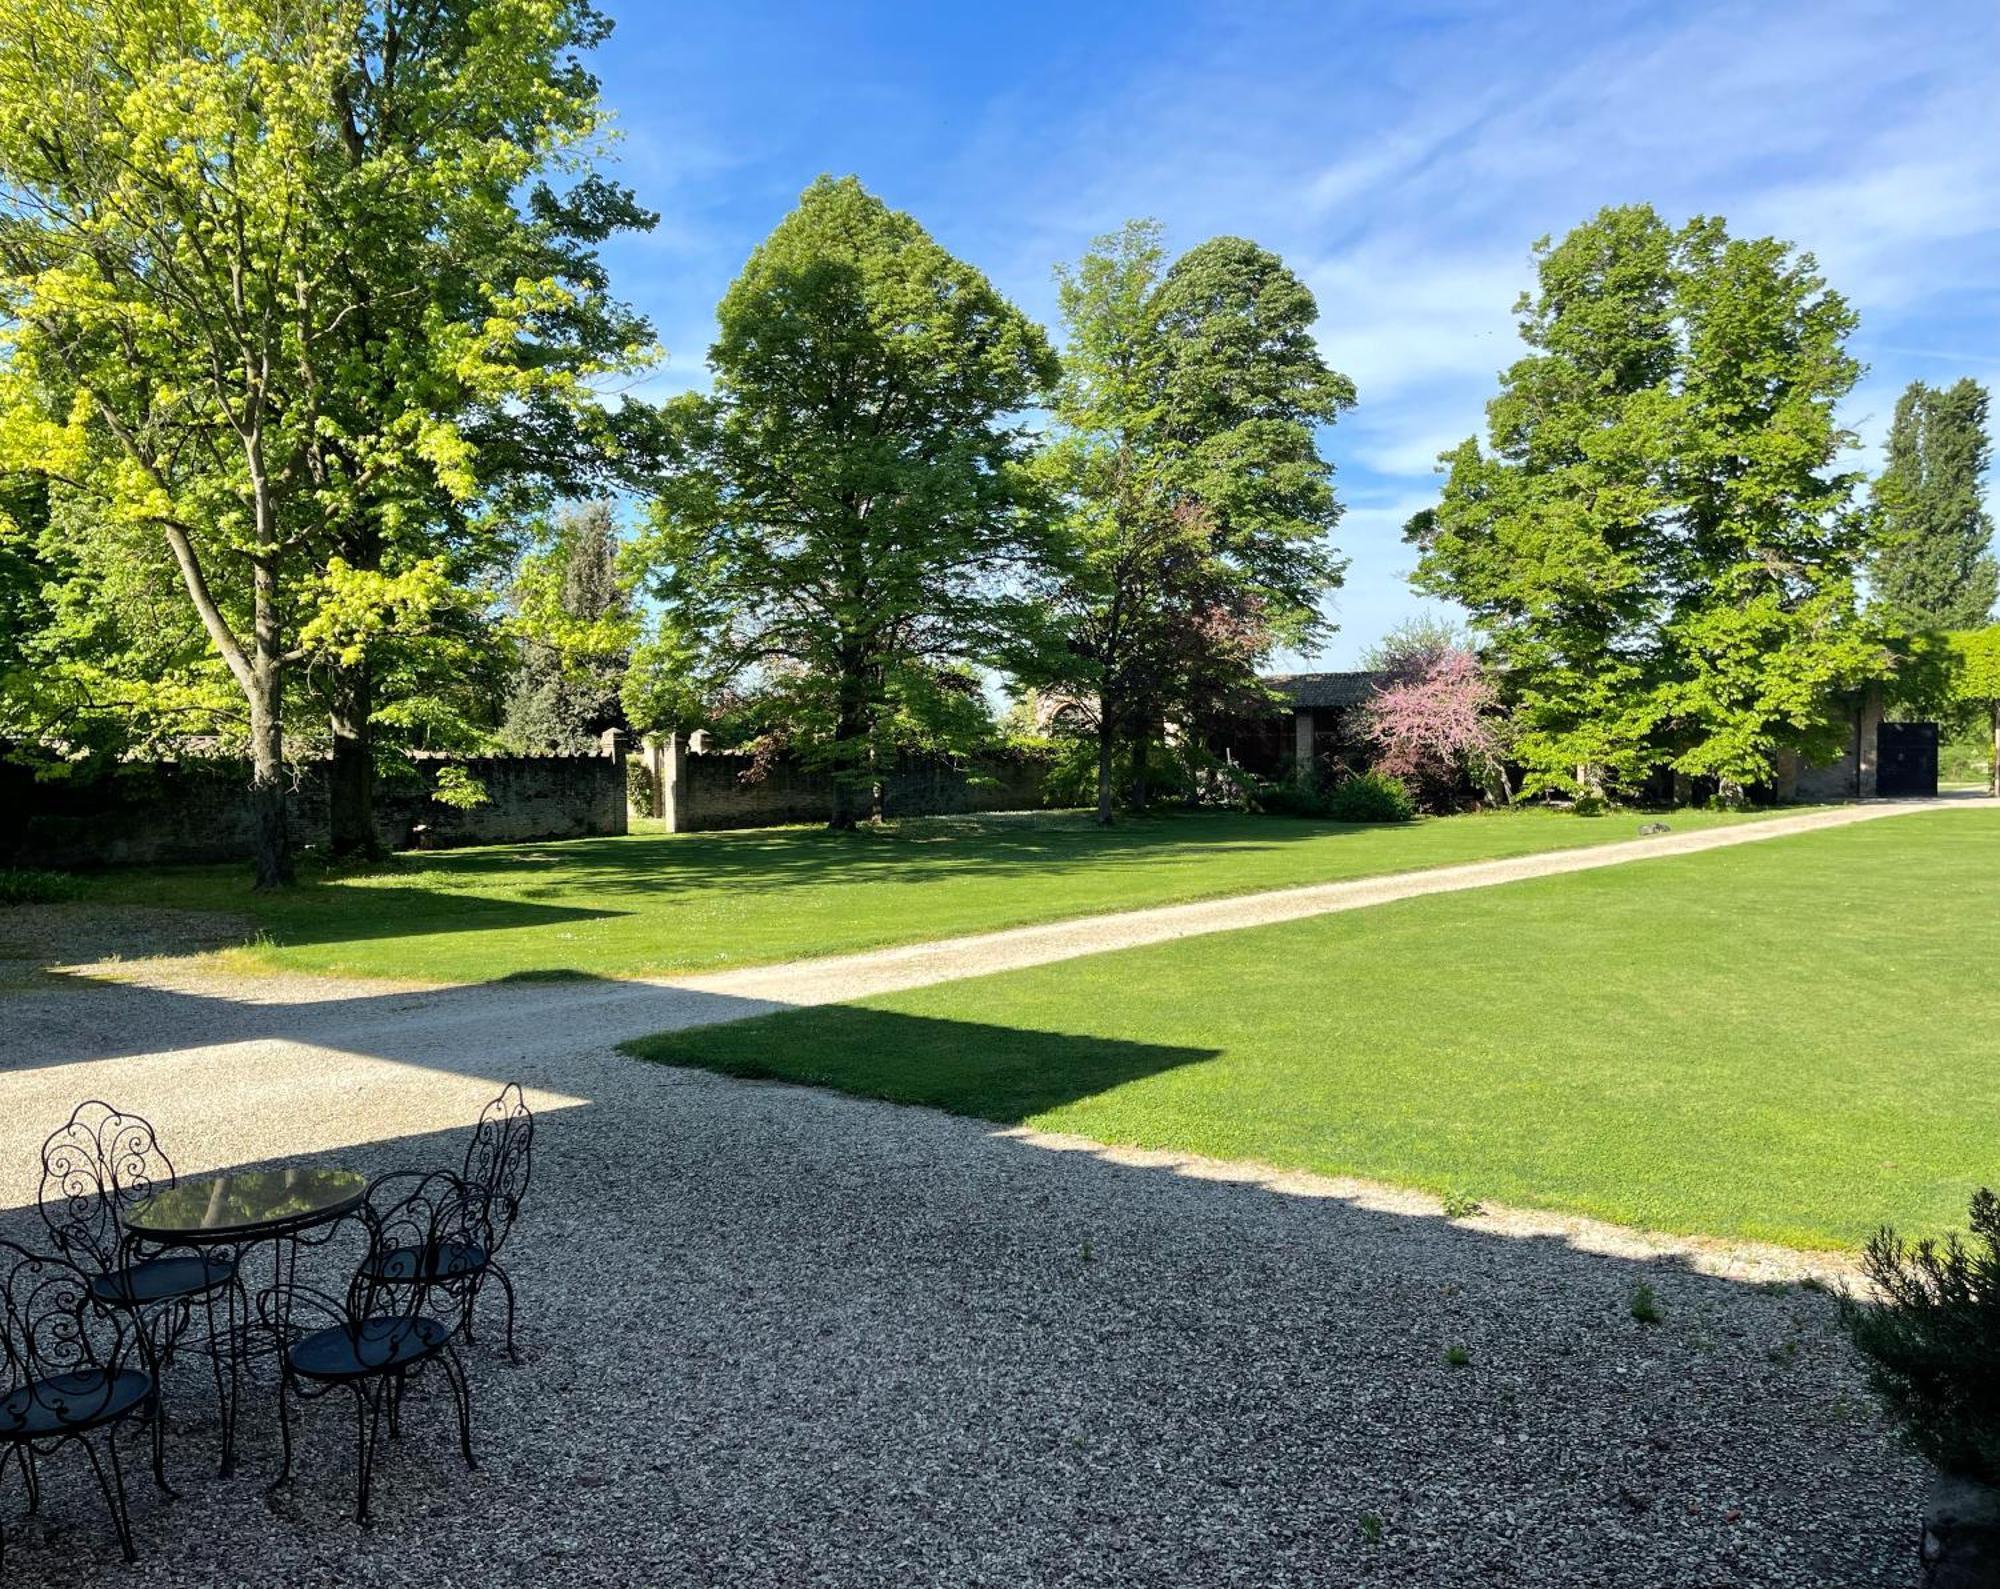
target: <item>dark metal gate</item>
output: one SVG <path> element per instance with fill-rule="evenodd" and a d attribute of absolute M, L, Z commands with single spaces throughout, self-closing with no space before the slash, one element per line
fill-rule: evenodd
<path fill-rule="evenodd" d="M 1934 723 L 1902 723 L 1882 722 L 1878 734 L 1878 794 L 1885 798 L 1934 796 L 1938 793 L 1939 727 Z"/>

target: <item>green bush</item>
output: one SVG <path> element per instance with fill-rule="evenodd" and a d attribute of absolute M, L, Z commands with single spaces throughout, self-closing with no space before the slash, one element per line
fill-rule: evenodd
<path fill-rule="evenodd" d="M 1407 785 L 1399 779 L 1376 772 L 1364 772 L 1348 779 L 1335 787 L 1327 801 L 1327 814 L 1338 821 L 1386 823 L 1410 820 L 1416 813 L 1415 800 Z"/>
<path fill-rule="evenodd" d="M 1604 815 L 1607 809 L 1607 804 L 1603 797 L 1595 794 L 1587 794 L 1576 797 L 1572 807 L 1573 814 L 1582 817 L 1598 817 Z"/>
<path fill-rule="evenodd" d="M 1883 1229 L 1866 1245 L 1863 1267 L 1880 1300 L 1842 1299 L 1842 1318 L 1868 1368 L 1870 1381 L 1913 1446 L 1941 1471 L 2000 1485 L 2000 1200 L 1983 1188 L 1974 1194 L 1970 1208 L 1971 1239 L 1950 1236 L 1942 1245 L 1927 1239 L 1907 1248 L 1893 1230 Z"/>
<path fill-rule="evenodd" d="M 78 880 L 69 874 L 43 870 L 21 869 L 0 869 L 0 906 L 46 903 L 70 899 L 76 896 L 81 889 Z"/>
<path fill-rule="evenodd" d="M 656 808 L 654 780 L 644 757 L 635 755 L 627 757 L 626 767 L 628 804 L 635 813 L 643 818 L 657 818 L 663 814 Z"/>

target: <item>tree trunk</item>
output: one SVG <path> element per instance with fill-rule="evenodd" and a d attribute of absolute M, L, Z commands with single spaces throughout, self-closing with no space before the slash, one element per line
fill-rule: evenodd
<path fill-rule="evenodd" d="M 1142 815 L 1146 812 L 1149 800 L 1149 759 L 1150 729 L 1143 726 L 1134 738 L 1132 750 L 1133 760 L 1133 782 L 1131 804 L 1133 812 Z"/>
<path fill-rule="evenodd" d="M 245 683 L 249 705 L 252 766 L 251 795 L 256 876 L 255 887 L 261 890 L 290 886 L 294 879 L 288 832 L 282 728 L 282 658 L 276 602 L 276 558 L 265 555 L 253 561 L 255 644 Z"/>
<path fill-rule="evenodd" d="M 834 831 L 853 831 L 857 825 L 856 806 L 866 738 L 862 689 L 851 671 L 840 680 L 833 749 L 830 829 Z"/>
<path fill-rule="evenodd" d="M 1099 696 L 1097 734 L 1098 743 L 1096 821 L 1099 826 L 1111 826 L 1114 820 L 1113 801 L 1113 780 L 1115 752 L 1115 717 L 1106 698 Z"/>
<path fill-rule="evenodd" d="M 382 853 L 374 822 L 374 772 L 370 723 L 373 699 L 371 664 L 365 659 L 352 666 L 339 669 L 335 675 L 330 712 L 332 752 L 328 778 L 331 853 L 336 857 L 372 858 Z"/>

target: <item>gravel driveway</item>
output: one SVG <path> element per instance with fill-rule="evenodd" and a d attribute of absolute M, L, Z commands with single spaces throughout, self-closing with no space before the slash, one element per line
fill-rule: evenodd
<path fill-rule="evenodd" d="M 1863 1585 L 1912 1583 L 1921 1473 L 1881 1432 L 1820 1292 L 1716 1278 L 1672 1257 L 1639 1258 L 1065 1151 L 939 1114 L 629 1062 L 604 1046 L 609 1029 L 644 1030 L 688 990 L 527 985 L 418 994 L 307 983 L 216 987 L 69 984 L 0 998 L 0 1204 L 33 1194 L 32 1145 L 78 1098 L 100 1092 L 153 1117 L 185 1170 L 296 1154 L 369 1169 L 456 1161 L 465 1124 L 502 1078 L 526 1081 L 542 1111 L 534 1188 L 512 1261 L 523 1292 L 525 1367 L 473 1351 L 478 1473 L 458 1465 L 443 1397 L 427 1390 L 379 1475 L 374 1529 L 349 1521 L 352 1423 L 336 1404 L 311 1409 L 294 1487 L 267 1500 L 276 1449 L 268 1386 L 248 1398 L 239 1477 L 213 1477 L 208 1407 L 184 1376 L 173 1457 L 185 1498 L 165 1503 L 134 1479 L 139 1567 L 118 1564 L 94 1488 L 73 1458 L 47 1465 L 44 1519 L 23 1523 L 16 1475 L 0 1478 L 9 1582 L 27 1585 L 882 1585 L 1225 1584 Z M 1654 1287 L 1665 1320 L 1648 1328 L 1629 1316 L 1638 1283 Z M 33 1232 L 33 1213 L 16 1205 L 0 1227 Z"/>

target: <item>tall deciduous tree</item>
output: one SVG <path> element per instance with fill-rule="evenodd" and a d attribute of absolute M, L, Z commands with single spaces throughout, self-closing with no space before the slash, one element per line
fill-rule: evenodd
<path fill-rule="evenodd" d="M 513 749 L 529 754 L 579 754 L 594 751 L 604 730 L 624 725 L 621 697 L 634 637 L 635 615 L 628 585 L 619 568 L 620 548 L 617 526 L 608 505 L 596 503 L 557 517 L 546 545 L 524 559 L 512 591 L 522 653 L 507 695 L 504 735 Z"/>
<path fill-rule="evenodd" d="M 1130 743 L 1143 770 L 1143 747 L 1162 723 L 1247 680 L 1275 644 L 1307 645 L 1325 630 L 1319 599 L 1339 582 L 1342 563 L 1329 542 L 1340 511 L 1313 433 L 1353 402 L 1352 384 L 1327 366 L 1311 336 L 1317 310 L 1310 293 L 1276 256 L 1241 238 L 1220 238 L 1197 246 L 1168 268 L 1157 223 L 1133 221 L 1058 276 L 1066 339 L 1064 374 L 1056 395 L 1057 432 L 1036 468 L 1061 509 L 1064 550 L 1046 596 L 1059 631 L 1024 670 L 1035 683 L 1090 699 L 1098 746 L 1098 818 L 1112 816 L 1114 759 L 1120 742 Z"/>
<path fill-rule="evenodd" d="M 1865 547 L 1864 522 L 1852 499 L 1857 477 L 1834 466 L 1853 439 L 1835 423 L 1834 408 L 1859 369 L 1843 350 L 1854 316 L 1805 256 L 1774 240 L 1732 241 L 1719 221 L 1698 218 L 1676 231 L 1644 206 L 1607 209 L 1557 243 L 1536 246 L 1537 287 L 1517 308 L 1529 354 L 1509 369 L 1488 409 L 1490 448 L 1470 439 L 1452 453 L 1441 505 L 1414 518 L 1406 533 L 1422 548 L 1418 586 L 1465 606 L 1514 698 L 1515 754 L 1528 770 L 1524 788 L 1598 792 L 1608 783 L 1635 783 L 1657 764 L 1735 784 L 1760 780 L 1783 744 L 1813 744 L 1824 732 L 1827 694 L 1883 665 L 1854 619 L 1854 572 Z"/>
<path fill-rule="evenodd" d="M 497 245 L 508 234 L 546 237 L 560 201 L 537 178 L 591 132 L 597 112 L 573 53 L 599 36 L 602 21 L 578 0 L 512 0 L 503 7 L 309 0 L 279 8 L 247 0 L 0 0 L 0 292 L 11 320 L 0 394 L 0 465 L 39 475 L 90 504 L 89 518 L 115 534 L 144 530 L 167 546 L 192 608 L 245 702 L 261 886 L 288 880 L 283 763 L 286 684 L 301 661 L 352 669 L 383 622 L 430 624 L 455 587 L 451 550 L 428 537 L 443 503 L 466 508 L 482 494 L 478 416 L 587 401 L 588 379 L 616 359 L 540 359 L 549 338 L 577 313 L 578 282 L 553 264 L 474 279 L 446 262 L 535 261 L 535 250 Z M 396 99 L 403 122 L 460 117 L 454 136 L 406 147 L 395 129 L 368 145 L 365 83 L 425 54 L 426 30 L 456 31 L 455 66 Z M 394 557 L 368 550 L 376 536 L 397 541 Z"/>
<path fill-rule="evenodd" d="M 832 825 L 853 826 L 860 792 L 893 739 L 942 729 L 952 718 L 929 713 L 956 698 L 933 684 L 998 647 L 1011 627 L 1010 579 L 1035 550 L 1039 531 L 1020 472 L 1025 433 L 1020 414 L 1048 389 L 1056 368 L 1045 337 L 976 270 L 947 253 L 910 216 L 890 209 L 853 179 L 819 179 L 752 257 L 719 306 L 720 334 L 710 353 L 714 394 L 682 397 L 668 413 L 673 464 L 659 484 L 644 549 L 662 612 L 662 648 L 694 663 L 715 691 L 752 687 L 798 749 L 833 772 Z"/>
<path fill-rule="evenodd" d="M 1869 570 L 1874 598 L 1896 622 L 1915 629 L 1973 629 L 1990 621 L 2000 589 L 2000 571 L 1992 552 L 1993 526 L 1981 496 L 1992 450 L 1988 427 L 1990 400 L 1986 389 L 1968 378 L 1943 388 L 1913 381 L 1898 401 L 1888 443 L 1887 467 L 1875 483 L 1874 500 L 1882 519 L 1882 544 Z"/>

